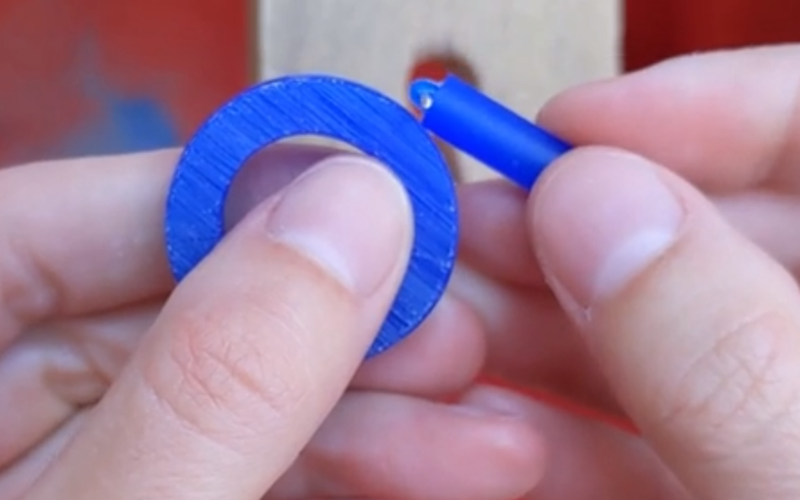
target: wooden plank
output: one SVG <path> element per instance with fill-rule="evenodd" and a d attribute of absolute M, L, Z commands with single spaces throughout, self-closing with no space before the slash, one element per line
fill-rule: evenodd
<path fill-rule="evenodd" d="M 420 58 L 437 53 L 457 53 L 468 61 L 482 89 L 527 116 L 533 116 L 549 97 L 568 86 L 588 80 L 613 75 L 619 71 L 618 45 L 620 39 L 619 0 L 561 0 L 555 1 L 509 0 L 259 0 L 259 75 L 264 79 L 296 72 L 328 72 L 359 80 L 404 101 L 408 74 Z M 491 176 L 488 170 L 466 158 L 458 157 L 458 166 L 462 180 L 472 180 Z"/>

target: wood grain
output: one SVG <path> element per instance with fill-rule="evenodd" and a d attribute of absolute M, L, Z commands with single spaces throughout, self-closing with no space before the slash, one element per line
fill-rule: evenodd
<path fill-rule="evenodd" d="M 617 0 L 269 0 L 259 0 L 259 76 L 264 79 L 295 72 L 327 72 L 359 80 L 404 101 L 408 74 L 416 61 L 433 53 L 457 53 L 469 62 L 483 90 L 527 116 L 533 117 L 547 99 L 564 88 L 588 80 L 610 76 L 619 72 L 620 10 Z M 458 166 L 462 180 L 475 180 L 493 175 L 481 165 L 459 155 Z"/>

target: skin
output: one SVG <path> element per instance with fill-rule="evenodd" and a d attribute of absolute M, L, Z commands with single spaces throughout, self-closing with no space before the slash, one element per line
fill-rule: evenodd
<path fill-rule="evenodd" d="M 795 283 L 800 265 L 800 119 L 800 46 L 785 46 L 716 53 L 678 59 L 632 74 L 567 90 L 545 106 L 538 121 L 580 147 L 551 166 L 530 195 L 498 180 L 459 187 L 463 236 L 460 266 L 442 303 L 416 334 L 389 353 L 362 364 L 361 360 L 402 276 L 410 241 L 408 203 L 394 178 L 365 159 L 290 146 L 257 160 L 304 175 L 279 192 L 261 168 L 252 170 L 254 191 L 235 190 L 231 232 L 221 246 L 175 289 L 170 281 L 160 233 L 163 202 L 176 151 L 26 165 L 0 172 L 0 404 L 0 498 L 6 499 L 307 498 L 542 500 L 797 498 L 800 487 L 795 471 L 800 457 L 800 294 Z M 634 425 L 636 434 L 554 407 L 528 395 L 530 389 L 548 391 Z M 485 383 L 486 377 L 503 380 L 504 388 Z M 350 223 L 355 212 L 365 223 Z"/>

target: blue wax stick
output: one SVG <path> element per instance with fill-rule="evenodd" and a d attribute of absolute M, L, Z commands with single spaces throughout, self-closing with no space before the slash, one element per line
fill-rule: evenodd
<path fill-rule="evenodd" d="M 486 96 L 473 87 L 451 75 L 441 82 L 422 79 L 411 83 L 410 98 L 422 114 L 422 126 L 446 142 L 500 173 L 526 190 L 531 188 L 543 170 L 557 158 L 571 149 L 571 145 Z"/>

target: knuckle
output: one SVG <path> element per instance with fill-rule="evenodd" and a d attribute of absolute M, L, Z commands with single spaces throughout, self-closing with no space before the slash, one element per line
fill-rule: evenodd
<path fill-rule="evenodd" d="M 204 311 L 197 309 L 180 317 L 180 326 L 171 332 L 169 356 L 172 366 L 170 372 L 178 379 L 171 384 L 161 384 L 157 386 L 170 388 L 156 396 L 183 424 L 209 437 L 223 437 L 229 442 L 232 431 L 241 430 L 243 438 L 286 421 L 296 413 L 312 388 L 309 370 L 304 361 L 303 330 L 305 326 L 294 309 L 272 299 L 268 307 L 245 306 L 241 303 L 236 305 L 236 319 L 231 322 L 230 308 L 223 305 Z"/>
<path fill-rule="evenodd" d="M 38 253 L 27 247 L 22 240 L 12 233 L 3 238 L 0 253 L 0 276 L 2 276 L 2 287 L 0 287 L 0 300 L 13 315 L 12 321 L 17 325 L 34 323 L 44 317 L 57 314 L 65 302 L 66 288 L 60 275 L 40 257 Z"/>
<path fill-rule="evenodd" d="M 44 349 L 44 356 L 37 356 L 45 366 L 44 383 L 49 391 L 63 401 L 73 406 L 84 407 L 96 404 L 108 389 L 117 375 L 120 367 L 125 363 L 129 350 L 117 343 L 118 334 L 100 339 L 92 339 L 92 326 L 81 320 L 67 320 L 43 325 L 27 330 L 21 346 L 41 352 L 43 345 L 54 341 L 56 348 L 52 350 Z"/>
<path fill-rule="evenodd" d="M 732 449 L 757 445 L 758 441 L 784 427 L 780 424 L 794 418 L 800 408 L 800 368 L 793 361 L 796 356 L 786 354 L 797 348 L 795 324 L 781 312 L 768 310 L 754 314 L 726 329 L 722 329 L 708 349 L 698 354 L 681 376 L 675 378 L 661 399 L 659 423 L 663 428 L 695 440 L 702 448 L 701 452 L 711 459 L 729 455 Z M 692 436 L 693 431 L 703 435 Z"/>

